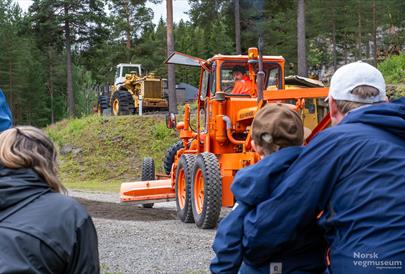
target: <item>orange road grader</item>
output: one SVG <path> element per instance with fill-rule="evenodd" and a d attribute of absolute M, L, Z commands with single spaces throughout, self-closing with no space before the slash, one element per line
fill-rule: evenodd
<path fill-rule="evenodd" d="M 173 116 L 168 116 L 168 126 L 178 130 L 181 141 L 172 148 L 165 163 L 167 176 L 155 176 L 154 165 L 152 158 L 145 158 L 142 173 L 142 181 L 122 183 L 120 196 L 121 202 L 142 204 L 146 207 L 152 207 L 154 202 L 176 200 L 178 218 L 185 223 L 195 222 L 198 228 L 212 228 L 216 226 L 220 215 L 221 207 L 233 207 L 234 199 L 230 187 L 237 171 L 256 162 L 260 159 L 251 146 L 251 124 L 256 112 L 265 104 L 271 102 L 291 103 L 293 108 L 303 115 L 304 125 L 312 131 L 306 141 L 310 140 L 316 133 L 328 126 L 330 122 L 329 115 L 324 111 L 320 111 L 317 102 L 323 102 L 328 93 L 328 89 L 323 87 L 286 89 L 284 70 L 285 59 L 280 56 L 262 56 L 257 48 L 250 48 L 247 55 L 218 55 L 206 60 L 175 52 L 167 59 L 166 63 L 190 66 L 197 66 L 201 68 L 196 117 L 191 119 L 190 105 L 185 105 L 183 121 L 176 123 Z M 232 72 L 235 66 L 242 66 L 250 79 L 250 95 L 240 95 L 232 94 L 234 82 Z M 317 125 L 313 123 L 313 115 L 309 126 L 305 117 L 309 108 L 314 113 L 324 113 L 324 117 L 316 117 Z"/>

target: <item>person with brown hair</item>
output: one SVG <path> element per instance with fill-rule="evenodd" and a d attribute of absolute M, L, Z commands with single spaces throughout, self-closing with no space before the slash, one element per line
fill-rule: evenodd
<path fill-rule="evenodd" d="M 304 132 L 303 123 L 298 113 L 285 104 L 268 104 L 258 111 L 252 123 L 252 146 L 262 159 L 257 163 L 238 171 L 231 188 L 236 202 L 232 211 L 223 219 L 219 225 L 213 245 L 216 256 L 211 263 L 210 269 L 212 273 L 239 273 L 243 274 L 264 273 L 282 273 L 299 273 L 322 274 L 326 268 L 325 261 L 326 247 L 320 231 L 316 226 L 316 216 L 313 216 L 313 223 L 303 230 L 300 236 L 293 242 L 280 249 L 278 254 L 269 259 L 266 255 L 266 248 L 256 252 L 255 258 L 248 261 L 243 258 L 243 252 L 242 241 L 244 233 L 244 219 L 247 214 L 254 211 L 262 202 L 269 198 L 272 192 L 279 187 L 285 173 L 288 168 L 300 154 L 304 138 Z"/>
<path fill-rule="evenodd" d="M 39 129 L 28 126 L 19 126 L 0 133 L 0 273 L 100 273 L 99 264 L 97 234 L 91 218 L 85 209 L 75 200 L 65 196 L 66 190 L 58 178 L 57 151 L 51 140 Z"/>

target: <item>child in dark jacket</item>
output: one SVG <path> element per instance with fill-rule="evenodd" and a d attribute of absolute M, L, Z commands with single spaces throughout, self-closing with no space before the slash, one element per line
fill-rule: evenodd
<path fill-rule="evenodd" d="M 304 136 L 302 121 L 298 114 L 286 105 L 280 104 L 268 104 L 258 112 L 252 124 L 252 146 L 263 159 L 256 164 L 240 170 L 237 174 L 231 188 L 236 201 L 234 208 L 219 225 L 213 245 L 216 256 L 211 263 L 210 269 L 212 273 L 269 273 L 273 274 L 288 273 L 309 273 L 313 274 L 325 272 L 325 243 L 321 232 L 316 224 L 316 215 L 312 225 L 302 229 L 302 233 L 289 243 L 280 249 L 278 257 L 268 257 L 265 250 L 256 255 L 254 261 L 248 261 L 243 258 L 243 240 L 244 230 L 243 225 L 244 219 L 248 212 L 254 211 L 256 207 L 266 200 L 282 180 L 284 174 L 301 152 Z"/>

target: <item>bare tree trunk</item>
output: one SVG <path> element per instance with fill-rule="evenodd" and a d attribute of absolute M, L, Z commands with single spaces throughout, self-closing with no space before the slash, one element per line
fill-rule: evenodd
<path fill-rule="evenodd" d="M 13 88 L 13 79 L 12 75 L 13 67 L 12 60 L 10 57 L 9 62 L 9 89 L 10 107 L 12 112 L 16 112 L 14 108 Z M 15 116 L 14 118 L 16 118 Z"/>
<path fill-rule="evenodd" d="M 132 41 L 131 28 L 130 19 L 129 6 L 129 2 L 130 1 L 126 0 L 124 1 L 123 1 L 125 13 L 126 21 L 127 21 L 126 32 L 127 39 L 126 43 L 126 47 L 129 49 L 132 48 Z"/>
<path fill-rule="evenodd" d="M 345 32 L 344 37 L 345 37 L 344 40 L 344 63 L 347 64 L 348 62 L 348 55 L 347 40 L 347 35 Z"/>
<path fill-rule="evenodd" d="M 360 60 L 362 59 L 362 30 L 361 19 L 362 21 L 361 14 L 361 2 L 359 2 L 358 5 L 358 33 L 357 50 L 357 59 Z"/>
<path fill-rule="evenodd" d="M 240 21 L 240 9 L 239 0 L 234 0 L 234 4 L 235 8 L 234 12 L 235 14 L 235 38 L 236 52 L 237 54 L 241 54 L 241 44 Z"/>
<path fill-rule="evenodd" d="M 168 64 L 168 84 L 169 106 L 169 112 L 172 113 L 177 114 L 177 108 L 176 87 L 175 72 L 175 68 L 173 64 Z M 173 5 L 172 0 L 166 0 L 167 16 L 167 57 L 174 51 L 174 46 L 173 23 Z"/>
<path fill-rule="evenodd" d="M 54 112 L 54 95 L 53 76 L 53 59 L 52 50 L 49 46 L 48 53 L 48 72 L 49 76 L 48 83 L 48 89 L 50 97 L 51 111 L 51 121 L 52 125 L 55 121 Z"/>
<path fill-rule="evenodd" d="M 73 117 L 75 114 L 75 107 L 73 89 L 72 63 L 71 48 L 71 42 L 70 27 L 68 17 L 68 13 L 69 13 L 67 4 L 66 3 L 64 7 L 65 23 L 64 27 L 65 33 L 66 57 L 67 80 L 67 91 L 68 111 L 69 117 Z"/>
<path fill-rule="evenodd" d="M 334 71 L 336 71 L 337 67 L 337 58 L 336 39 L 336 0 L 334 0 L 332 8 L 333 8 L 332 27 L 332 46 L 333 50 L 332 54 L 333 64 Z"/>
<path fill-rule="evenodd" d="M 370 42 L 369 42 L 372 37 L 371 35 L 367 34 L 366 37 L 365 41 L 366 40 L 365 42 L 364 40 L 365 45 L 365 49 L 366 59 L 369 60 L 370 60 L 370 49 L 371 51 L 370 46 Z"/>
<path fill-rule="evenodd" d="M 297 33 L 298 55 L 298 75 L 302 76 L 307 77 L 308 73 L 307 70 L 306 51 L 306 47 L 305 42 L 306 44 L 305 33 L 305 1 L 303 0 L 298 0 L 297 24 Z"/>
<path fill-rule="evenodd" d="M 377 64 L 377 48 L 376 29 L 376 4 L 375 0 L 373 0 L 372 5 L 373 23 L 373 52 L 374 66 L 378 65 Z"/>

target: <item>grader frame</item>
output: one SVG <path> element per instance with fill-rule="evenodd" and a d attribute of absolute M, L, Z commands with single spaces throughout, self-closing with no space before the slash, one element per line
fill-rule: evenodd
<path fill-rule="evenodd" d="M 257 48 L 249 49 L 249 55 L 237 55 L 231 56 L 217 55 L 207 60 L 203 60 L 180 53 L 173 53 L 166 62 L 201 67 L 200 83 L 198 93 L 196 126 L 192 127 L 190 120 L 190 106 L 185 104 L 183 121 L 176 124 L 176 128 L 183 143 L 183 147 L 178 150 L 174 158 L 170 174 L 166 177 L 153 180 L 123 183 L 121 187 L 121 202 L 142 204 L 161 201 L 176 200 L 177 214 L 180 220 L 184 222 L 195 222 L 199 228 L 210 228 L 215 227 L 222 207 L 232 207 L 234 203 L 234 198 L 230 190 L 233 179 L 238 170 L 257 162 L 259 158 L 251 146 L 251 124 L 256 112 L 265 104 L 271 102 L 278 102 L 295 103 L 294 109 L 301 112 L 305 107 L 305 98 L 323 98 L 327 96 L 328 88 L 313 88 L 285 89 L 284 76 L 284 58 L 280 56 L 262 56 L 265 75 L 265 89 L 259 101 L 257 96 L 260 91 L 256 87 L 257 65 L 260 59 L 257 53 Z M 224 72 L 235 65 L 242 65 L 247 68 L 251 82 L 251 95 L 233 95 L 225 92 L 229 79 Z M 330 124 L 329 114 L 324 119 L 313 129 L 307 141 Z"/>

